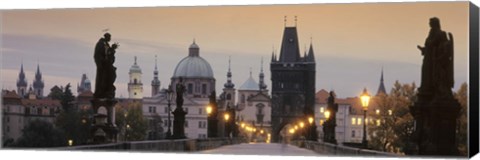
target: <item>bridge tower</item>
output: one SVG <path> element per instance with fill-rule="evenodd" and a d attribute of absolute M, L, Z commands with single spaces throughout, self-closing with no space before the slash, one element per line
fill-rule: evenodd
<path fill-rule="evenodd" d="M 279 58 L 273 53 L 270 66 L 272 86 L 272 98 L 271 102 L 272 106 L 271 114 L 272 126 L 272 138 L 273 142 L 278 142 L 280 137 L 280 132 L 287 124 L 296 122 L 302 120 L 307 123 L 306 119 L 309 117 L 314 117 L 315 87 L 315 83 L 316 65 L 312 45 L 310 47 L 308 54 L 305 52 L 304 57 L 300 56 L 298 33 L 296 23 L 295 26 L 285 26 L 283 36 Z"/>

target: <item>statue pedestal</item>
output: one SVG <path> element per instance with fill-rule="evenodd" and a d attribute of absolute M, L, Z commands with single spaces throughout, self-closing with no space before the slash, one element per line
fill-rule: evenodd
<path fill-rule="evenodd" d="M 181 108 L 177 107 L 174 111 L 175 112 L 172 112 L 174 116 L 173 135 L 173 139 L 182 139 L 186 138 L 184 130 L 185 119 L 185 115 L 188 113 Z"/>
<path fill-rule="evenodd" d="M 414 116 L 416 125 L 414 133 L 414 141 L 416 141 L 418 145 L 418 155 L 457 155 L 458 153 L 455 142 L 456 132 L 456 124 L 460 109 L 460 105 L 457 100 L 452 97 L 444 99 L 436 99 L 429 102 L 420 98 L 410 109 L 413 116 Z"/>
<path fill-rule="evenodd" d="M 110 143 L 116 142 L 118 130 L 114 122 L 114 105 L 118 102 L 113 99 L 100 99 L 96 98 L 90 101 L 92 105 L 94 113 L 92 128 L 90 132 L 92 139 L 90 140 L 93 144 Z"/>

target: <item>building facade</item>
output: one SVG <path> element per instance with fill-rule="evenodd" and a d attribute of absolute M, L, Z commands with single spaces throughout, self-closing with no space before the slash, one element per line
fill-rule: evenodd
<path fill-rule="evenodd" d="M 131 67 L 129 71 L 129 79 L 128 88 L 129 98 L 134 99 L 142 99 L 143 97 L 143 86 L 141 76 L 142 78 L 142 71 L 140 67 L 138 66 L 137 62 L 137 58 L 135 55 L 134 59 L 134 63 Z"/>

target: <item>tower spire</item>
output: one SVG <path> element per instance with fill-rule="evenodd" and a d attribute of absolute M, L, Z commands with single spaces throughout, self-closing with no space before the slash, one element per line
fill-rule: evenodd
<path fill-rule="evenodd" d="M 155 55 L 155 68 L 153 74 L 154 72 L 154 77 L 151 83 L 151 88 L 152 86 L 151 92 L 152 90 L 151 96 L 153 97 L 158 94 L 158 93 L 160 90 L 160 85 L 161 83 L 159 79 L 158 78 L 157 58 L 157 55 Z"/>
<path fill-rule="evenodd" d="M 383 65 L 382 67 L 380 81 L 379 87 L 377 91 L 377 95 L 384 94 L 386 94 L 386 91 L 384 83 L 383 69 Z"/>
<path fill-rule="evenodd" d="M 137 56 L 134 56 L 134 65 L 137 65 Z"/>
<path fill-rule="evenodd" d="M 224 85 L 225 88 L 234 88 L 234 83 L 233 85 L 232 80 L 231 65 L 231 58 L 229 55 L 228 65 L 227 80 L 227 81 Z"/>
<path fill-rule="evenodd" d="M 261 68 L 259 76 L 259 87 L 261 91 L 266 89 L 267 86 L 265 85 L 264 80 L 263 65 L 263 56 L 261 59 Z"/>

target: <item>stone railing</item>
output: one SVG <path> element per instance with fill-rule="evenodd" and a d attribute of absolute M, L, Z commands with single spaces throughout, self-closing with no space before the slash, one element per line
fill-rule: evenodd
<path fill-rule="evenodd" d="M 300 140 L 296 141 L 292 141 L 291 144 L 296 146 L 299 147 L 308 149 L 320 153 L 327 155 L 333 155 L 354 156 L 374 156 L 393 157 L 399 157 L 404 155 L 401 155 L 392 153 L 376 151 L 372 150 L 343 146 L 338 145 L 329 143 L 319 142 Z"/>
<path fill-rule="evenodd" d="M 67 147 L 56 148 L 62 150 L 82 150 L 117 151 L 121 150 L 138 151 L 148 151 L 171 152 L 188 152 L 205 150 L 217 148 L 226 145 L 228 145 L 244 143 L 246 141 L 244 139 L 236 138 L 231 139 L 225 138 L 210 138 L 208 139 L 190 139 L 168 140 L 140 141 L 136 141 L 116 143 L 105 144 L 93 145 L 87 145 Z"/>

